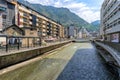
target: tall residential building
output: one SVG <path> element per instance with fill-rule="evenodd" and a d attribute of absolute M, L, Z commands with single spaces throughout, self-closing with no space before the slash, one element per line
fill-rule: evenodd
<path fill-rule="evenodd" d="M 26 29 L 26 32 L 25 32 L 29 37 L 31 34 L 32 33 L 36 32 L 37 29 L 39 35 L 43 38 L 48 38 L 46 37 L 50 38 L 49 37 L 57 38 L 61 36 L 62 33 L 63 35 L 63 31 L 60 29 L 64 29 L 61 27 L 63 27 L 62 25 L 42 15 L 40 13 L 28 6 L 19 2 L 18 1 L 17 8 L 18 12 L 17 12 L 18 14 L 16 22 L 18 22 L 17 25 L 22 28 Z M 28 33 L 29 31 L 30 33 L 29 35 Z"/>
<path fill-rule="evenodd" d="M 15 24 L 15 4 L 12 2 L 15 2 L 15 0 L 0 0 L 0 30 L 1 30 L 10 26 L 13 24 Z"/>
<path fill-rule="evenodd" d="M 69 25 L 71 26 L 67 27 L 67 32 L 68 38 L 77 38 L 78 34 L 78 27 L 73 26 L 75 25 Z"/>
<path fill-rule="evenodd" d="M 101 23 L 100 34 L 103 38 L 104 40 L 112 42 L 120 42 L 120 0 L 104 0 L 103 5 L 102 3 L 101 14 Z"/>
<path fill-rule="evenodd" d="M 7 21 L 4 23 L 6 24 L 4 25 L 9 24 L 8 26 L 11 26 L 12 24 L 16 24 L 16 25 L 24 30 L 24 35 L 26 36 L 30 36 L 39 37 L 39 36 L 43 38 L 44 39 L 51 37 L 56 38 L 60 38 L 62 37 L 63 39 L 64 35 L 64 27 L 60 24 L 53 20 L 43 15 L 28 5 L 25 4 L 17 1 L 15 0 L 0 0 L 1 2 L 0 1 L 0 6 L 3 6 L 1 7 L 0 8 L 0 12 L 2 16 L 2 19 L 1 16 L 0 17 L 2 20 L 1 23 L 0 21 L 1 25 L 0 23 L 1 31 L 4 27 L 3 21 Z M 8 16 L 3 16 L 5 14 Z M 6 20 L 3 19 L 5 17 Z M 5 23 L 7 22 L 9 22 L 9 23 Z"/>

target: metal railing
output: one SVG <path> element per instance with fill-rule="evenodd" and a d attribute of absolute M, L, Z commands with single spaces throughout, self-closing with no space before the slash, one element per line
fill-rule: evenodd
<path fill-rule="evenodd" d="M 12 36 L 0 35 L 0 53 L 2 51 L 6 51 L 7 52 L 11 50 L 20 50 L 22 48 L 28 48 L 32 47 L 41 46 L 41 39 L 38 37 L 30 37 L 16 36 Z"/>
<path fill-rule="evenodd" d="M 20 50 L 32 48 L 38 47 L 51 45 L 57 43 L 64 42 L 62 41 L 66 41 L 69 39 L 64 39 L 50 40 L 44 40 L 39 37 L 30 37 L 18 36 L 14 36 L 0 35 L 0 53 L 9 52 Z"/>
<path fill-rule="evenodd" d="M 96 41 L 99 42 L 111 47 L 112 48 L 117 51 L 120 52 L 120 43 L 114 42 L 102 41 Z"/>

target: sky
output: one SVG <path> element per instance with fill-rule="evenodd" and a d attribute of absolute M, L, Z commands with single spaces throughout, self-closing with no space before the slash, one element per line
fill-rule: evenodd
<path fill-rule="evenodd" d="M 85 20 L 90 23 L 97 20 L 100 20 L 100 9 L 102 4 L 104 0 L 26 0 L 29 1 L 31 3 L 38 3 L 44 5 L 52 6 L 57 7 L 63 7 L 67 8 L 72 12 L 76 14 L 80 17 L 84 19 Z"/>

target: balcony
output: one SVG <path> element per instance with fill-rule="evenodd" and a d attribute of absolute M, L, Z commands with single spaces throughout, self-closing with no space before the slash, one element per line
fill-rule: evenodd
<path fill-rule="evenodd" d="M 117 2 L 107 13 L 104 18 L 104 19 L 113 12 L 113 10 L 117 8 L 119 6 L 120 2 Z"/>
<path fill-rule="evenodd" d="M 37 26 L 39 26 L 38 22 L 36 25 Z"/>
<path fill-rule="evenodd" d="M 32 22 L 30 20 L 29 24 L 32 25 Z"/>
<path fill-rule="evenodd" d="M 27 13 L 23 13 L 23 17 L 28 18 L 29 18 L 29 15 Z"/>
<path fill-rule="evenodd" d="M 109 23 L 110 23 L 114 21 L 119 18 L 120 18 L 120 12 L 117 12 L 116 15 L 115 15 L 106 22 Z"/>
<path fill-rule="evenodd" d="M 42 36 L 46 36 L 46 33 L 42 33 Z"/>
<path fill-rule="evenodd" d="M 43 25 L 42 28 L 46 29 L 46 27 L 47 26 Z"/>
<path fill-rule="evenodd" d="M 41 31 L 46 32 L 46 30 L 44 29 Z"/>
<path fill-rule="evenodd" d="M 32 19 L 31 15 L 29 18 L 30 19 Z"/>
<path fill-rule="evenodd" d="M 46 24 L 46 21 L 42 21 L 43 24 Z"/>
<path fill-rule="evenodd" d="M 120 26 L 118 25 L 115 26 L 111 28 L 106 30 L 107 35 L 108 34 L 116 32 L 119 32 L 120 30 Z"/>

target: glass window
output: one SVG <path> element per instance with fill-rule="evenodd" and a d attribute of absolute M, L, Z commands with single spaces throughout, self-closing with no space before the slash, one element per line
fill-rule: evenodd
<path fill-rule="evenodd" d="M 2 15 L 2 18 L 5 19 L 6 19 L 7 15 Z"/>
<path fill-rule="evenodd" d="M 25 18 L 22 19 L 24 20 L 22 21 L 27 22 L 27 19 Z"/>
<path fill-rule="evenodd" d="M 15 6 L 11 4 L 7 4 L 9 9 L 14 9 L 15 7 Z"/>
<path fill-rule="evenodd" d="M 0 5 L 0 11 L 6 11 L 6 8 L 5 7 L 1 7 Z"/>

